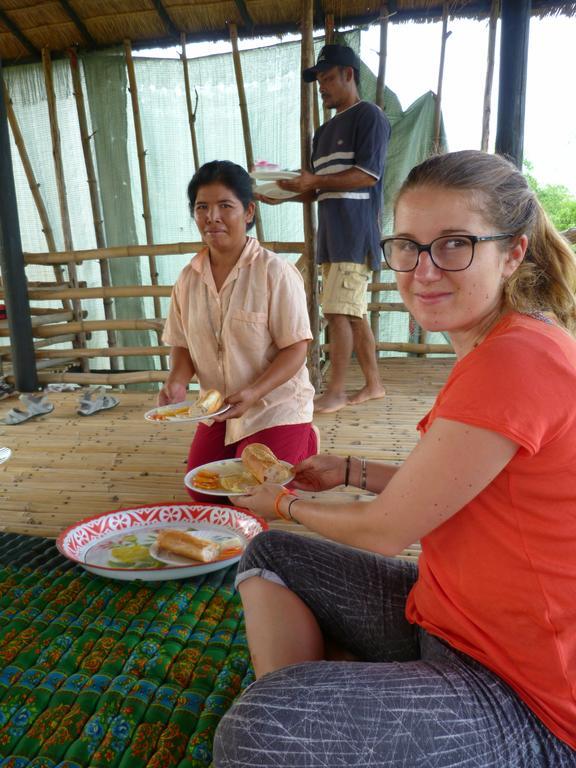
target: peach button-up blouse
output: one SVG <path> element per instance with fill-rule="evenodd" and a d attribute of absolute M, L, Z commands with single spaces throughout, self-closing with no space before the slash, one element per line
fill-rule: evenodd
<path fill-rule="evenodd" d="M 249 237 L 241 256 L 218 292 L 214 283 L 207 247 L 199 252 L 181 272 L 173 289 L 163 336 L 165 344 L 189 349 L 202 392 L 213 388 L 228 396 L 252 384 L 274 360 L 279 351 L 300 341 L 312 339 L 303 280 L 296 267 L 261 246 L 256 239 Z M 304 363 L 300 370 L 289 380 L 270 392 L 240 417 L 226 421 L 226 444 L 234 443 L 259 431 L 275 426 L 312 422 L 314 390 L 310 382 L 307 368 Z"/>

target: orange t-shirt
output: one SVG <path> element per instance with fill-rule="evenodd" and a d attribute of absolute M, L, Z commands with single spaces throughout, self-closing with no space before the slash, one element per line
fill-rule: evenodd
<path fill-rule="evenodd" d="M 519 450 L 504 470 L 470 503 L 423 539 L 418 580 L 407 601 L 406 618 L 487 666 L 505 680 L 555 735 L 576 749 L 576 341 L 558 326 L 512 312 L 500 321 L 480 346 L 458 361 L 429 414 L 418 425 L 424 433 L 438 417 L 473 425 L 502 434 L 519 444 Z"/>

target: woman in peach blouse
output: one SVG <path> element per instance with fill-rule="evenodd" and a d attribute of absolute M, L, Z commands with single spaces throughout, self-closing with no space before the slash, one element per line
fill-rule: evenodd
<path fill-rule="evenodd" d="M 169 375 L 159 394 L 158 403 L 162 405 L 185 401 L 189 382 L 197 375 L 201 393 L 213 388 L 222 393 L 231 408 L 210 423 L 199 423 L 189 453 L 188 470 L 215 460 L 239 457 L 247 443 L 264 443 L 282 460 L 295 463 L 317 452 L 317 440 L 312 424 L 314 390 L 310 382 L 306 365 L 307 349 L 311 336 L 303 279 L 295 266 L 264 248 L 246 232 L 254 225 L 255 208 L 250 177 L 244 169 L 229 161 L 213 161 L 201 166 L 188 185 L 190 209 L 206 247 L 199 252 L 181 272 L 174 287 L 163 338 L 171 346 Z M 191 492 L 194 499 L 205 500 L 203 495 Z"/>

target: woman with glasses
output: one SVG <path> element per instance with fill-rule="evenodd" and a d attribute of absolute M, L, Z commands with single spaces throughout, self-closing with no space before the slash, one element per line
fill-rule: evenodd
<path fill-rule="evenodd" d="M 265 486 L 238 501 L 262 516 L 294 519 L 331 542 L 275 531 L 262 534 L 249 546 L 239 567 L 238 583 L 245 610 L 248 639 L 257 679 L 222 720 L 215 742 L 216 768 L 258 766 L 441 768 L 464 766 L 480 768 L 566 768 L 576 765 L 576 346 L 576 258 L 566 242 L 554 230 L 521 173 L 503 158 L 471 150 L 431 158 L 412 170 L 396 198 L 394 237 L 383 240 L 384 258 L 396 275 L 402 299 L 423 329 L 448 332 L 458 360 L 431 410 L 420 423 L 421 440 L 402 466 L 326 455 L 309 458 L 296 467 L 297 488 L 317 491 L 350 484 L 378 494 L 369 502 L 324 503 L 293 495 L 276 486 Z M 393 557 L 419 538 L 423 547 L 418 566 Z"/>

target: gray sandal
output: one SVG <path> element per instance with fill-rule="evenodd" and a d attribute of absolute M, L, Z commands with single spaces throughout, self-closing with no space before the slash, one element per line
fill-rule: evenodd
<path fill-rule="evenodd" d="M 18 398 L 27 410 L 22 410 L 17 408 L 11 409 L 4 418 L 3 423 L 10 426 L 19 424 L 36 417 L 46 415 L 54 410 L 54 405 L 42 394 L 23 394 Z"/>
<path fill-rule="evenodd" d="M 105 391 L 103 387 L 95 387 L 89 389 L 81 395 L 78 403 L 77 414 L 83 416 L 90 416 L 99 411 L 112 408 L 119 404 L 119 400 L 111 395 L 104 394 Z"/>

